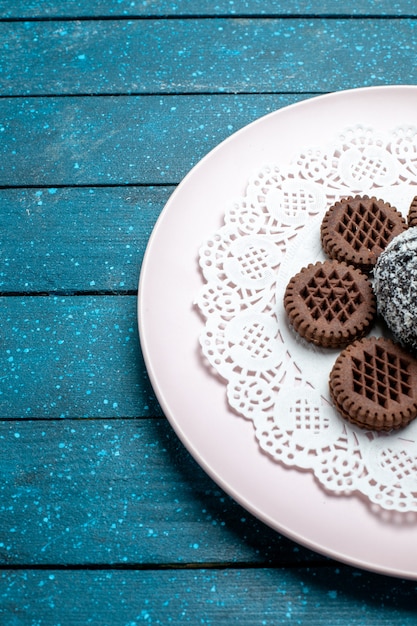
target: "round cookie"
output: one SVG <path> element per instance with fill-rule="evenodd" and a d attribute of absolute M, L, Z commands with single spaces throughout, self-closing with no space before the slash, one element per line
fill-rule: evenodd
<path fill-rule="evenodd" d="M 377 310 L 385 320 L 395 339 L 403 345 L 413 350 L 417 350 L 417 228 L 413 226 L 392 240 L 384 252 L 380 255 L 374 271 L 374 290 L 377 302 Z"/>
<path fill-rule="evenodd" d="M 408 214 L 407 218 L 408 224 L 411 228 L 417 226 L 417 196 L 415 196 L 412 201 L 410 205 Z"/>
<path fill-rule="evenodd" d="M 376 303 L 371 284 L 367 276 L 352 266 L 333 260 L 327 260 L 309 265 L 292 277 L 286 288 L 284 296 L 284 307 L 291 325 L 307 341 L 326 348 L 339 348 L 344 346 L 367 333 L 376 315 Z"/>
<path fill-rule="evenodd" d="M 330 375 L 329 382 L 330 393 L 335 406 L 343 418 L 353 424 L 365 429 L 380 431 L 388 431 L 402 428 L 411 422 L 417 415 L 417 361 L 407 352 L 397 344 L 383 337 L 370 337 L 355 342 L 343 350 L 337 358 Z"/>
<path fill-rule="evenodd" d="M 341 199 L 329 208 L 324 217 L 321 227 L 321 238 L 323 249 L 329 257 L 350 263 L 368 273 L 372 270 L 379 255 L 393 237 L 405 230 L 406 226 L 406 221 L 397 209 L 388 203 L 373 197 L 356 195 Z"/>

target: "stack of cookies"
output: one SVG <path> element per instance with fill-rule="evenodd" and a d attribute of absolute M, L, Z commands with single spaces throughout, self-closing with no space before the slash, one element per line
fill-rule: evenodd
<path fill-rule="evenodd" d="M 407 222 L 395 207 L 374 197 L 358 196 L 340 199 L 326 212 L 321 227 L 321 239 L 323 248 L 329 259 L 304 268 L 289 280 L 284 297 L 284 306 L 290 323 L 298 334 L 307 341 L 325 348 L 338 348 L 342 350 L 333 367 L 329 378 L 330 393 L 335 407 L 343 418 L 362 428 L 385 431 L 401 428 L 417 417 L 417 362 L 406 348 L 398 343 L 385 338 L 366 337 L 376 318 L 379 302 L 370 278 L 383 254 L 390 249 L 390 243 L 407 230 Z M 408 221 L 410 225 L 417 225 L 417 196 L 411 204 Z"/>

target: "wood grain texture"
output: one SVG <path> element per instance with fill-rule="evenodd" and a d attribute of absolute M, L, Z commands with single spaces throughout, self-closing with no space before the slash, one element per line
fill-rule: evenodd
<path fill-rule="evenodd" d="M 286 566 L 309 562 L 326 563 L 326 559 L 294 544 L 257 521 L 218 488 L 189 455 L 166 420 L 120 420 L 64 420 L 53 422 L 0 422 L 0 469 L 2 477 L 0 489 L 0 563 L 3 567 L 14 565 L 73 566 L 107 564 L 123 567 L 168 564 L 172 567 L 194 564 L 271 564 Z"/>
<path fill-rule="evenodd" d="M 7 234 L 0 248 L 0 290 L 1 294 L 14 293 L 122 293 L 137 290 L 142 259 L 152 230 L 159 215 L 175 187 L 130 187 L 83 188 L 42 188 L 0 189 L 1 218 L 2 227 Z"/>
<path fill-rule="evenodd" d="M 3 571 L 0 580 L 0 614 L 3 626 L 24 626 L 39 624 L 46 626 L 91 624 L 103 626 L 136 626 L 143 624 L 169 625 L 202 624 L 213 626 L 229 626 L 236 622 L 248 626 L 256 624 L 274 626 L 278 624 L 320 626 L 416 626 L 415 583 L 394 580 L 356 571 L 342 566 L 318 569 L 254 569 L 155 571 L 55 571 Z"/>
<path fill-rule="evenodd" d="M 219 143 L 234 132 L 263 115 L 306 98 L 312 94 L 266 95 L 245 95 L 120 97 L 14 98 L 0 99 L 0 158 L 0 186 L 42 186 L 51 187 L 73 185 L 177 184 L 197 162 Z"/>
<path fill-rule="evenodd" d="M 1 414 L 3 418 L 128 417 L 161 415 L 161 410 L 149 383 L 139 346 L 135 296 L 29 297 L 0 297 L 0 317 L 2 350 L 0 354 L 0 394 Z"/>
<path fill-rule="evenodd" d="M 242 0 L 153 2 L 133 0 L 0 0 L 0 186 L 2 241 L 0 249 L 0 527 L 0 624 L 7 626 L 70 626 L 84 624 L 135 626 L 142 624 L 296 624 L 348 626 L 410 626 L 416 623 L 416 583 L 377 576 L 338 564 L 298 545 L 263 525 L 218 488 L 190 456 L 164 417 L 149 381 L 139 344 L 135 291 L 143 255 L 152 227 L 174 187 L 199 160 L 226 137 L 266 113 L 320 93 L 368 85 L 416 83 L 416 5 L 410 0 L 362 0 L 348 4 L 333 0 Z"/>
<path fill-rule="evenodd" d="M 0 43 L 3 47 L 1 73 L 2 95 L 86 94 L 213 93 L 320 92 L 374 85 L 414 83 L 417 78 L 414 51 L 417 44 L 417 36 L 414 19 L 266 19 L 215 19 L 54 21 L 32 22 L 0 22 Z"/>
<path fill-rule="evenodd" d="M 151 3 L 128 0 L 100 0 L 100 2 L 89 0 L 81 3 L 77 0 L 44 0 L 40 3 L 34 0 L 0 0 L 0 18 L 22 19 L 27 18 L 87 17 L 102 16 L 133 16 L 172 16 L 185 15 L 189 16 L 210 15 L 347 15 L 416 15 L 416 6 L 413 0 L 400 0 L 393 2 L 386 0 L 359 0 L 352 8 L 337 0 L 233 0 L 235 1 L 223 0 L 214 4 L 208 0 L 198 0 L 191 3 L 187 0 L 177 0 L 173 2 L 166 0 Z"/>

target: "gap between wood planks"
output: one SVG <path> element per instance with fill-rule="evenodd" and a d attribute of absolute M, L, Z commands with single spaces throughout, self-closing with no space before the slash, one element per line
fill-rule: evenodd
<path fill-rule="evenodd" d="M 37 571 L 47 571 L 51 570 L 58 571 L 95 571 L 99 570 L 108 571 L 118 570 L 119 571 L 142 571 L 185 570 L 195 570 L 199 571 L 204 570 L 244 570 L 277 569 L 287 570 L 292 569 L 321 568 L 336 567 L 340 570 L 341 564 L 318 555 L 316 559 L 310 560 L 304 563 L 287 561 L 283 562 L 275 562 L 271 561 L 259 562 L 219 562 L 185 563 L 163 563 L 159 564 L 151 563 L 115 563 L 111 564 L 105 563 L 70 564 L 66 565 L 62 564 L 0 564 L 0 571 L 9 570 L 18 571 L 22 570 Z"/>
<path fill-rule="evenodd" d="M 97 297 L 106 296 L 138 296 L 138 289 L 132 290 L 89 290 L 52 290 L 54 289 L 46 291 L 34 291 L 30 290 L 26 291 L 0 291 L 0 297 L 45 297 L 68 296 L 99 296 Z"/>
<path fill-rule="evenodd" d="M 192 91 L 182 92 L 160 92 L 156 91 L 152 92 L 108 92 L 104 93 L 100 92 L 79 92 L 60 94 L 53 93 L 35 94 L 18 94 L 4 95 L 0 94 L 0 100 L 6 100 L 21 99 L 25 100 L 34 99 L 54 99 L 77 98 L 115 98 L 138 97 L 142 98 L 151 97 L 161 97 L 165 98 L 182 96 L 180 97 L 211 96 L 209 97 L 235 96 L 267 96 L 271 95 L 276 96 L 285 96 L 289 95 L 300 96 L 318 96 L 333 93 L 330 91 L 238 91 L 230 91 L 213 92 L 207 91 L 196 92 Z M 128 183 L 119 186 L 130 186 Z M 71 185 L 61 185 L 65 187 Z"/>
<path fill-rule="evenodd" d="M 236 14 L 224 14 L 220 15 L 212 14 L 194 14 L 160 15 L 156 13 L 144 16 L 140 15 L 118 15 L 64 16 L 12 17 L 4 17 L 0 18 L 0 22 L 10 23 L 33 22 L 63 22 L 110 21 L 152 21 L 206 20 L 232 20 L 245 19 L 250 20 L 257 19 L 268 20 L 272 19 L 295 20 L 304 20 L 308 19 L 313 20 L 348 20 L 355 21 L 371 19 L 384 20 L 408 20 L 417 18 L 417 13 L 395 14 L 383 14 L 385 15 L 370 13 L 369 14 L 327 13 L 320 14 L 308 13 L 303 14 L 297 13 L 292 13 L 288 14 L 282 13 L 242 13 Z"/>

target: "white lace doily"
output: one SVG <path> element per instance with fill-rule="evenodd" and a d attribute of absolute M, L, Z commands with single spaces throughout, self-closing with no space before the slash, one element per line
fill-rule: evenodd
<path fill-rule="evenodd" d="M 257 440 L 261 449 L 276 461 L 295 468 L 312 471 L 320 484 L 329 492 L 346 495 L 360 493 L 384 510 L 400 512 L 417 512 L 417 420 L 401 431 L 379 435 L 356 428 L 340 418 L 331 403 L 328 390 L 328 376 L 339 351 L 316 348 L 299 338 L 288 325 L 282 302 L 285 288 L 291 276 L 308 264 L 324 258 L 320 240 L 320 225 L 326 209 L 340 197 L 357 193 L 373 195 L 390 202 L 406 216 L 411 201 L 417 193 L 417 128 L 405 126 L 383 133 L 371 128 L 357 126 L 343 131 L 329 146 L 308 148 L 286 164 L 262 166 L 248 182 L 245 194 L 226 209 L 223 226 L 203 243 L 198 256 L 205 283 L 194 301 L 206 321 L 200 340 L 202 353 L 216 373 L 225 381 L 228 404 L 232 409 L 253 422 Z M 375 327 L 371 333 L 381 334 L 383 328 Z"/>

